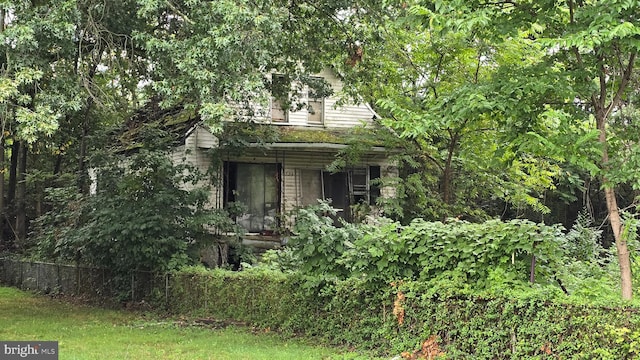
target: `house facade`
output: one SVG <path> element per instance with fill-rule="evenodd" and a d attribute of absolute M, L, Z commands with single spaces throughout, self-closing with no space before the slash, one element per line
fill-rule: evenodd
<path fill-rule="evenodd" d="M 290 111 L 276 97 L 272 98 L 267 109 L 258 109 L 253 120 L 260 126 L 270 127 L 278 133 L 278 141 L 247 144 L 242 150 L 218 151 L 220 167 L 212 178 L 211 205 L 216 208 L 224 208 L 240 203 L 244 209 L 244 213 L 236 218 L 237 223 L 247 230 L 244 243 L 261 248 L 271 248 L 279 246 L 283 240 L 280 235 L 283 229 L 290 228 L 295 220 L 290 214 L 298 207 L 317 204 L 319 200 L 330 200 L 340 216 L 348 221 L 353 221 L 364 208 L 369 213 L 377 213 L 376 200 L 380 197 L 395 197 L 395 188 L 381 187 L 376 179 L 397 175 L 397 169 L 389 159 L 386 150 L 381 147 L 371 146 L 356 164 L 350 164 L 337 172 L 327 170 L 340 151 L 346 148 L 345 135 L 356 126 L 372 126 L 376 115 L 368 104 L 337 105 L 336 97 L 316 98 L 303 94 L 302 98 L 306 106 Z M 213 153 L 224 140 L 216 138 L 202 123 L 196 123 L 185 135 L 183 144 L 176 147 L 173 156 L 175 162 L 186 161 L 204 171 L 210 170 Z M 341 82 L 332 72 L 326 71 L 317 75 L 326 78 L 335 93 L 341 90 Z"/>

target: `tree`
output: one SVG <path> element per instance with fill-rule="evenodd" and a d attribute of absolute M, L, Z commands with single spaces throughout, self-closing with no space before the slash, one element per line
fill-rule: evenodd
<path fill-rule="evenodd" d="M 1 79 L 3 85 L 0 94 L 0 102 L 2 109 L 2 153 L 6 144 L 12 143 L 11 172 L 13 181 L 9 187 L 9 199 L 16 199 L 14 232 L 19 243 L 26 239 L 26 180 L 28 149 L 40 136 L 50 136 L 58 127 L 58 120 L 65 108 L 73 107 L 75 99 L 58 97 L 56 93 L 66 86 L 60 77 L 53 76 L 54 68 L 49 65 L 50 60 L 63 54 L 66 49 L 63 38 L 73 35 L 68 25 L 74 15 L 66 12 L 67 2 L 55 11 L 47 12 L 40 6 L 33 6 L 29 3 L 16 2 L 3 5 L 2 48 L 2 57 L 0 61 L 2 70 Z"/>
<path fill-rule="evenodd" d="M 376 109 L 382 116 L 381 123 L 392 130 L 400 141 L 389 145 L 403 148 L 407 167 L 403 188 L 414 188 L 410 203 L 417 205 L 413 215 L 439 219 L 448 217 L 465 216 L 476 219 L 502 213 L 496 206 L 502 201 L 517 207 L 530 208 L 542 214 L 549 211 L 539 199 L 545 190 L 552 189 L 560 168 L 558 157 L 545 153 L 534 139 L 535 135 L 546 136 L 557 131 L 557 124 L 546 120 L 543 99 L 558 96 L 553 89 L 556 83 L 544 83 L 530 73 L 521 72 L 518 64 L 537 64 L 543 56 L 540 46 L 515 39 L 511 41 L 499 41 L 465 28 L 453 28 L 430 16 L 434 13 L 426 6 L 409 6 L 405 1 L 379 7 L 373 4 L 350 17 L 361 31 L 364 57 L 356 64 L 345 62 L 340 68 L 352 97 L 362 94 L 365 100 L 375 104 Z M 529 98 L 528 87 L 543 89 L 533 98 Z M 519 82 L 512 82 L 513 76 L 526 77 Z M 517 100 L 508 98 L 505 91 L 518 96 Z"/>
<path fill-rule="evenodd" d="M 543 64 L 560 69 L 562 81 L 572 89 L 573 96 L 560 103 L 546 103 L 562 113 L 582 111 L 583 116 L 574 118 L 577 122 L 592 119 L 598 132 L 597 140 L 600 145 L 601 157 L 597 163 L 604 188 L 609 220 L 617 249 L 620 270 L 622 294 L 623 299 L 632 299 L 631 271 L 629 255 L 616 195 L 615 169 L 611 167 L 610 138 L 608 128 L 612 115 L 621 110 L 630 100 L 629 95 L 635 87 L 634 78 L 637 52 L 640 45 L 638 37 L 640 30 L 635 24 L 640 6 L 636 1 L 581 1 L 567 0 L 566 2 L 546 1 L 491 2 L 471 1 L 436 1 L 428 5 L 439 15 L 448 17 L 447 26 L 471 28 L 489 37 L 508 41 L 520 32 L 527 32 L 526 40 L 540 44 L 545 55 Z"/>
<path fill-rule="evenodd" d="M 272 70 L 288 75 L 291 80 L 313 85 L 308 74 L 318 72 L 326 62 L 327 55 L 324 51 L 330 42 L 320 36 L 326 32 L 321 21 L 338 10 L 330 7 L 332 2 L 308 2 L 227 0 L 219 1 L 147 1 L 139 0 L 140 8 L 138 15 L 154 26 L 154 31 L 137 33 L 136 39 L 144 43 L 148 61 L 153 70 L 150 75 L 150 86 L 162 99 L 163 105 L 187 104 L 196 109 L 214 130 L 221 130 L 219 121 L 224 117 L 251 118 L 254 114 L 253 105 L 267 101 L 271 84 L 266 75 Z"/>
<path fill-rule="evenodd" d="M 113 118 L 125 118 L 136 97 L 136 90 L 146 63 L 141 61 L 139 48 L 132 43 L 132 32 L 144 30 L 146 24 L 138 18 L 129 16 L 134 11 L 136 2 L 127 0 L 106 2 L 104 1 L 10 1 L 2 4 L 1 80 L 3 85 L 0 91 L 2 131 L 0 152 L 11 154 L 9 167 L 8 206 L 0 206 L 0 212 L 15 213 L 15 224 L 10 224 L 19 246 L 24 245 L 29 219 L 42 214 L 43 187 L 35 184 L 56 183 L 72 174 L 78 178 L 79 188 L 86 190 L 86 161 L 93 134 Z"/>

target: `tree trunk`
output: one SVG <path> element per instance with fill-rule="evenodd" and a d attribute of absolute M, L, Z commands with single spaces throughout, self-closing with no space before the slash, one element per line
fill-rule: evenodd
<path fill-rule="evenodd" d="M 626 300 L 631 300 L 633 295 L 632 290 L 632 278 L 630 260 L 630 256 L 627 245 L 627 242 L 622 230 L 623 226 L 617 205 L 617 204 L 614 188 L 605 188 L 605 194 L 609 217 L 614 236 L 618 257 L 620 273 L 622 298 Z"/>
<path fill-rule="evenodd" d="M 5 222 L 5 159 L 5 139 L 3 134 L 0 138 L 0 248 L 2 248 L 4 244 L 5 240 L 4 234 Z"/>
<path fill-rule="evenodd" d="M 610 225 L 614 236 L 619 264 L 621 284 L 621 295 L 624 300 L 631 300 L 633 295 L 632 276 L 630 262 L 630 256 L 627 245 L 627 240 L 623 230 L 623 224 L 618 207 L 615 190 L 615 185 L 611 183 L 607 177 L 607 173 L 609 169 L 609 159 L 607 143 L 607 121 L 610 115 L 619 105 L 631 79 L 637 53 L 634 51 L 629 54 L 629 58 L 625 68 L 620 75 L 620 79 L 610 103 L 607 106 L 607 83 L 609 75 L 605 66 L 605 60 L 602 54 L 597 54 L 599 73 L 598 77 L 599 87 L 599 94 L 592 94 L 591 101 L 593 106 L 597 129 L 599 133 L 598 140 L 602 147 L 602 155 L 601 168 L 603 172 L 602 179 Z M 575 48 L 577 60 L 581 63 L 580 53 Z"/>
<path fill-rule="evenodd" d="M 93 101 L 90 97 L 87 102 L 87 106 L 84 113 L 82 125 L 82 132 L 81 136 L 79 149 L 78 168 L 78 184 L 79 190 L 81 194 L 88 194 L 89 190 L 89 181 L 86 167 L 87 145 L 88 138 L 89 132 L 90 120 L 89 122 L 90 111 Z"/>
<path fill-rule="evenodd" d="M 18 166 L 17 170 L 16 203 L 16 245 L 23 247 L 26 239 L 26 166 L 27 162 L 28 146 L 25 141 L 20 141 Z"/>
<path fill-rule="evenodd" d="M 452 198 L 452 183 L 454 174 L 453 169 L 453 160 L 454 154 L 458 145 L 459 137 L 458 132 L 451 134 L 451 139 L 447 150 L 448 152 L 443 171 L 442 186 L 442 193 L 443 203 L 448 205 L 452 203 L 453 199 Z"/>
<path fill-rule="evenodd" d="M 5 246 L 4 227 L 5 223 L 5 191 L 5 185 L 5 133 L 4 135 L 6 121 L 6 117 L 2 114 L 0 131 L 3 131 L 0 135 L 0 250 Z M 5 10 L 3 7 L 0 11 L 0 33 L 5 32 Z M 1 64 L 6 64 L 6 57 L 1 58 Z"/>
<path fill-rule="evenodd" d="M 18 155 L 20 150 L 19 146 L 19 142 L 14 136 L 11 148 L 11 155 L 9 161 L 9 176 L 7 194 L 7 201 L 5 209 L 6 224 L 9 225 L 11 232 L 10 231 L 11 236 L 7 239 L 7 243 L 11 243 L 15 246 L 16 234 L 14 226 L 15 225 L 16 203 L 15 199 L 16 197 L 18 161 Z"/>
<path fill-rule="evenodd" d="M 11 151 L 8 189 L 7 200 L 9 206 L 14 207 L 14 203 L 16 192 L 17 173 L 18 163 L 18 156 L 20 149 L 20 143 L 14 136 Z M 14 208 L 10 210 L 13 212 Z"/>
<path fill-rule="evenodd" d="M 630 257 L 626 240 L 623 235 L 623 225 L 617 203 L 615 190 L 608 180 L 605 174 L 602 178 L 604 189 L 609 220 L 614 236 L 619 264 L 621 284 L 621 294 L 623 299 L 627 300 L 631 300 L 633 295 L 632 288 L 632 278 L 630 261 Z M 602 157 L 602 167 L 605 171 L 608 167 L 608 163 L 609 159 L 608 155 L 606 131 L 606 117 L 603 113 L 596 115 L 597 126 L 599 131 L 599 141 L 602 145 L 603 150 Z"/>
<path fill-rule="evenodd" d="M 88 143 L 88 138 L 91 128 L 91 110 L 95 103 L 93 96 L 90 93 L 87 99 L 82 121 L 82 132 L 80 141 L 78 165 L 78 181 L 79 191 L 83 194 L 88 194 L 89 192 L 90 182 L 86 167 L 86 162 Z M 99 42 L 95 55 L 93 57 L 94 61 L 87 75 L 87 79 L 91 81 L 95 76 L 96 72 L 104 51 L 104 47 L 102 42 Z"/>

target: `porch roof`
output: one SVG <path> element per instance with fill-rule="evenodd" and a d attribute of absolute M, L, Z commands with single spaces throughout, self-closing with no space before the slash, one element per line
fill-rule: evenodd
<path fill-rule="evenodd" d="M 257 147 L 269 149 L 305 149 L 307 150 L 320 149 L 339 150 L 347 148 L 349 145 L 345 144 L 341 144 L 322 142 L 276 142 L 272 143 L 262 144 L 255 143 L 249 144 L 249 147 Z M 388 150 L 386 148 L 379 146 L 372 146 L 370 149 L 371 152 L 385 152 Z"/>

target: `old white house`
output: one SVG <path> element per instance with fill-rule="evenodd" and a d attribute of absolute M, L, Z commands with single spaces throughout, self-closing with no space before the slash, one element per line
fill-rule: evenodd
<path fill-rule="evenodd" d="M 394 188 L 380 188 L 374 180 L 381 177 L 396 175 L 397 170 L 389 160 L 385 148 L 372 146 L 357 163 L 348 165 L 338 172 L 331 172 L 326 169 L 335 159 L 338 152 L 346 147 L 345 140 L 348 131 L 357 126 L 372 126 L 376 113 L 367 104 L 337 105 L 336 97 L 313 98 L 303 93 L 301 99 L 306 105 L 295 109 L 287 109 L 277 97 L 272 97 L 268 109 L 260 109 L 251 121 L 274 129 L 279 140 L 260 144 L 250 143 L 240 151 L 222 151 L 217 153 L 219 167 L 212 178 L 211 206 L 222 208 L 237 202 L 244 204 L 247 210 L 235 220 L 247 231 L 244 242 L 262 248 L 280 244 L 279 230 L 290 226 L 293 220 L 288 214 L 297 207 L 318 203 L 318 199 L 330 199 L 341 217 L 351 220 L 357 207 L 365 205 L 374 211 L 377 197 L 394 197 Z M 213 152 L 224 140 L 213 135 L 197 116 L 168 110 L 158 112 L 160 119 L 155 119 L 182 134 L 173 154 L 174 161 L 186 161 L 197 166 L 201 171 L 207 171 L 213 163 Z M 326 78 L 335 93 L 341 91 L 341 80 L 328 70 L 317 75 Z"/>

